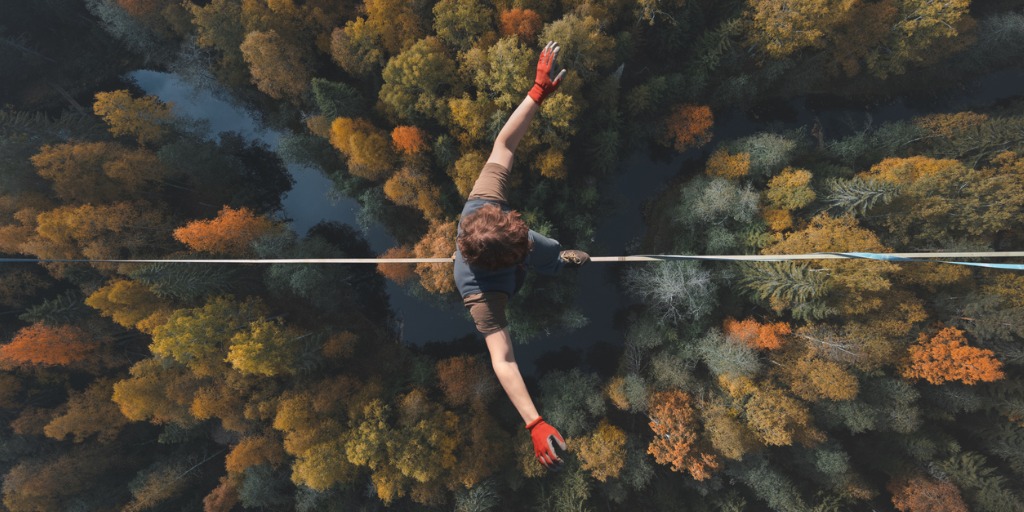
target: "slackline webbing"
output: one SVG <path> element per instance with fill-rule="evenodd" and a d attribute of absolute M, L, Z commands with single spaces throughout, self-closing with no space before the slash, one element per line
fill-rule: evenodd
<path fill-rule="evenodd" d="M 994 252 L 947 252 L 891 253 L 845 252 L 776 255 L 660 255 L 604 256 L 591 257 L 590 261 L 601 263 L 636 262 L 657 262 L 687 260 L 770 262 L 837 259 L 866 259 L 893 262 L 933 262 L 1010 270 L 1024 270 L 1024 264 L 990 263 L 967 261 L 948 261 L 947 258 L 1024 258 L 1024 251 L 998 251 Z M 0 258 L 0 263 L 133 263 L 146 264 L 169 263 L 192 264 L 400 264 L 423 263 L 453 263 L 453 257 L 440 258 L 309 258 L 287 259 L 46 259 L 24 258 Z"/>

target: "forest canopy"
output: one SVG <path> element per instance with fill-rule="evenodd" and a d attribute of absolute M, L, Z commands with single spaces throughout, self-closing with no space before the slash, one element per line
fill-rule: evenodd
<path fill-rule="evenodd" d="M 567 78 L 543 105 L 518 150 L 509 199 L 535 231 L 596 254 L 611 249 L 597 241 L 621 180 L 647 172 L 623 165 L 632 154 L 676 166 L 671 179 L 644 193 L 643 227 L 624 250 L 635 253 L 742 254 L 1020 250 L 1024 245 L 1024 81 L 1005 99 L 974 92 L 979 78 L 1018 79 L 1024 43 L 1024 1 L 894 0 L 558 0 L 182 0 L 0 0 L 0 251 L 4 257 L 99 259 L 445 257 L 452 255 L 458 214 L 498 131 L 529 89 L 537 54 L 548 40 L 558 40 Z M 536 462 L 514 410 L 503 399 L 479 338 L 407 345 L 385 279 L 424 300 L 458 304 L 450 266 L 47 264 L 0 265 L 0 461 L 2 508 L 12 510 L 545 510 L 1012 511 L 1024 508 L 1024 273 L 937 264 L 828 260 L 734 265 L 676 261 L 616 268 L 601 282 L 630 298 L 615 316 L 616 329 L 577 357 L 550 356 L 527 381 L 545 417 L 560 428 L 570 446 L 564 471 L 550 474 Z M 125 77 L 138 68 L 162 71 L 228 99 L 283 135 L 277 148 L 235 132 L 213 133 Z M 361 228 L 325 220 L 302 234 L 291 229 L 282 198 L 294 184 L 288 165 L 307 165 L 329 179 L 336 193 L 359 201 L 364 222 L 383 225 L 396 245 L 375 255 Z M 573 278 L 531 277 L 510 307 L 511 330 L 520 342 L 552 341 L 589 322 L 574 300 L 584 272 Z"/>

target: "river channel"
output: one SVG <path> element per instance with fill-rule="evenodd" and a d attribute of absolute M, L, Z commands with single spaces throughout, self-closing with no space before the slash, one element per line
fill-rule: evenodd
<path fill-rule="evenodd" d="M 820 98 L 797 98 L 773 107 L 770 114 L 753 115 L 745 110 L 716 113 L 714 139 L 729 140 L 767 130 L 788 130 L 820 123 L 830 139 L 852 131 L 848 121 L 871 119 L 874 124 L 938 112 L 952 112 L 983 108 L 1024 95 L 1024 69 L 1000 71 L 980 78 L 950 98 L 923 100 L 898 98 L 885 103 L 868 106 L 829 106 Z M 623 159 L 614 178 L 602 186 L 602 197 L 610 207 L 603 209 L 592 245 L 603 255 L 619 255 L 643 235 L 642 205 L 657 196 L 677 174 L 706 157 L 706 149 L 655 159 L 649 152 L 636 152 Z M 624 335 L 615 325 L 616 314 L 629 304 L 629 299 L 620 292 L 611 264 L 592 264 L 582 268 L 575 304 L 590 321 L 585 327 L 569 332 L 554 332 L 545 338 L 515 348 L 524 373 L 533 373 L 537 358 L 553 351 L 583 352 L 602 343 L 619 345 Z M 228 130 L 264 143 L 276 151 L 282 134 L 261 126 L 253 115 L 218 95 L 194 87 L 172 74 L 141 69 L 128 75 L 145 92 L 173 105 L 177 115 L 207 122 L 211 137 Z M 358 226 L 359 202 L 331 193 L 332 183 L 316 169 L 288 164 L 296 185 L 283 199 L 284 217 L 290 219 L 290 228 L 301 234 L 323 219 Z M 402 342 L 420 345 L 432 341 L 444 341 L 471 335 L 476 331 L 460 305 L 447 306 L 413 297 L 395 283 L 387 282 L 391 308 L 401 323 Z M 381 225 L 372 225 L 364 233 L 372 249 L 379 254 L 396 243 Z"/>

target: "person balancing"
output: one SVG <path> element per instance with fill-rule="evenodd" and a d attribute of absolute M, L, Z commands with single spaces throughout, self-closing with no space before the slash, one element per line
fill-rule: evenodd
<path fill-rule="evenodd" d="M 543 236 L 528 228 L 518 212 L 509 208 L 506 191 L 515 151 L 544 99 L 556 89 L 567 72 L 564 68 L 554 77 L 555 63 L 560 49 L 557 43 L 549 42 L 541 52 L 537 67 L 535 84 L 497 135 L 492 151 L 469 195 L 459 222 L 454 267 L 456 285 L 478 330 L 484 335 L 496 376 L 530 432 L 538 461 L 550 469 L 555 469 L 563 463 L 555 451 L 555 443 L 564 451 L 566 444 L 560 433 L 540 416 L 526 387 L 515 359 L 505 311 L 509 298 L 517 292 L 523 283 L 527 269 L 532 269 L 542 274 L 555 275 L 564 267 L 579 267 L 589 261 L 589 254 L 579 250 L 563 250 L 557 241 Z"/>

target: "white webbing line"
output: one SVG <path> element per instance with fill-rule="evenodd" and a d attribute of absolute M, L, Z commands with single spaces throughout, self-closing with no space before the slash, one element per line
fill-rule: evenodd
<path fill-rule="evenodd" d="M 649 262 L 679 260 L 750 261 L 771 262 L 802 260 L 857 259 L 870 258 L 869 254 L 880 260 L 905 258 L 915 260 L 935 260 L 951 258 L 1024 258 L 1024 251 L 997 251 L 993 252 L 932 252 L 910 253 L 815 253 L 780 255 L 646 255 L 624 256 L 592 256 L 589 261 L 602 263 L 625 262 Z M 144 264 L 167 263 L 198 264 L 402 264 L 425 263 L 453 263 L 453 257 L 443 258 L 303 258 L 281 259 L 44 259 L 22 258 L 0 258 L 0 263 L 8 262 L 43 263 L 139 263 Z"/>

